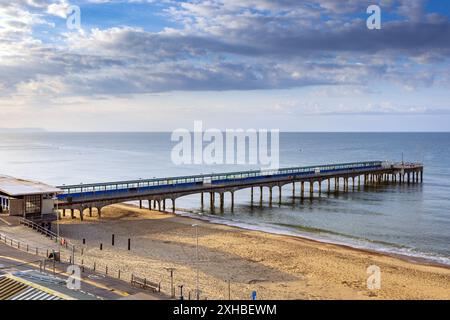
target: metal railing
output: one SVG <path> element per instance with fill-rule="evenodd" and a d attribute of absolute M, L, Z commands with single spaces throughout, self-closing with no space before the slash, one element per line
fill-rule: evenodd
<path fill-rule="evenodd" d="M 64 192 L 59 195 L 59 199 L 64 199 L 71 195 L 87 194 L 94 195 L 97 193 L 104 194 L 105 192 L 128 191 L 138 191 L 143 189 L 159 187 L 182 186 L 200 184 L 210 184 L 235 181 L 242 181 L 256 179 L 260 178 L 279 177 L 292 175 L 297 176 L 312 174 L 327 173 L 352 170 L 357 170 L 381 168 L 385 162 L 379 161 L 369 161 L 365 162 L 359 162 L 299 167 L 294 167 L 269 170 L 258 170 L 196 175 L 138 180 L 110 182 L 101 183 L 57 186 Z"/>
<path fill-rule="evenodd" d="M 55 242 L 60 242 L 62 246 L 66 248 L 70 247 L 74 247 L 73 245 L 68 242 L 65 238 L 58 235 L 54 232 L 46 228 L 45 228 L 38 224 L 30 220 L 23 218 L 19 218 L 19 223 L 35 230 L 50 238 L 50 240 L 55 240 Z"/>
<path fill-rule="evenodd" d="M 18 240 L 11 237 L 5 234 L 0 234 L 0 242 L 4 244 L 22 251 L 38 256 L 42 256 L 47 258 L 52 251 L 54 251 L 55 250 L 51 247 L 32 245 L 24 241 Z"/>

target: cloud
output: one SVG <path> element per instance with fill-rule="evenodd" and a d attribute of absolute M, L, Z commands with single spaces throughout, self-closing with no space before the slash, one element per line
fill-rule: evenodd
<path fill-rule="evenodd" d="M 443 81 L 447 70 L 436 66 L 447 65 L 450 51 L 450 24 L 447 18 L 435 12 L 427 12 L 424 1 L 382 1 L 383 10 L 390 10 L 402 18 L 384 22 L 381 30 L 367 30 L 364 18 L 366 4 L 362 1 L 335 2 L 330 0 L 302 1 L 284 0 L 275 2 L 266 0 L 192 1 L 170 2 L 163 8 L 163 15 L 178 26 L 155 32 L 133 26 L 99 27 L 81 32 L 66 30 L 57 36 L 58 41 L 38 38 L 33 31 L 36 25 L 49 23 L 51 17 L 65 17 L 69 1 L 22 0 L 14 4 L 0 6 L 0 12 L 5 18 L 0 23 L 0 71 L 4 78 L 0 82 L 0 95 L 88 96 L 147 93 L 180 90 L 192 91 L 207 90 L 215 91 L 234 90 L 279 89 L 321 85 L 365 85 L 385 81 L 401 85 L 408 90 L 432 86 L 436 80 Z M 89 1 L 100 6 L 109 1 Z"/>
<path fill-rule="evenodd" d="M 63 0 L 60 1 L 56 3 L 52 3 L 47 6 L 47 10 L 46 11 L 48 14 L 56 16 L 62 18 L 67 18 L 67 12 L 70 6 L 70 5 L 67 1 Z"/>

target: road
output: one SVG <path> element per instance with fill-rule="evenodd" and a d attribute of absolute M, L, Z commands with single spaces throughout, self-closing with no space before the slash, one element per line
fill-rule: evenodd
<path fill-rule="evenodd" d="M 138 294 L 140 299 L 154 300 L 167 299 L 168 297 L 131 286 L 128 282 L 107 276 L 102 274 L 86 270 L 81 273 L 81 291 L 91 296 L 96 299 L 113 300 L 125 298 L 129 299 Z M 20 271 L 27 271 L 29 270 L 40 271 L 42 258 L 25 252 L 20 251 L 4 244 L 0 242 L 0 275 L 2 274 Z M 69 264 L 65 263 L 55 263 L 55 275 L 59 278 L 66 280 L 69 277 L 66 271 Z M 47 261 L 46 273 L 53 275 L 53 261 Z"/>

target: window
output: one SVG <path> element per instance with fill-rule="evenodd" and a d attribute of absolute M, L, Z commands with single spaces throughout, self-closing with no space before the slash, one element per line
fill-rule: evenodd
<path fill-rule="evenodd" d="M 26 204 L 25 208 L 25 212 L 26 214 L 30 214 L 41 213 L 41 195 L 31 195 L 25 197 L 25 204 Z"/>

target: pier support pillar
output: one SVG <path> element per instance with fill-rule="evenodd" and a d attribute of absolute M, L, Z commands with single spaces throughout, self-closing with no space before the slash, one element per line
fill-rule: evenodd
<path fill-rule="evenodd" d="M 410 184 L 410 174 L 408 171 L 407 176 L 407 184 Z"/>
<path fill-rule="evenodd" d="M 171 199 L 172 203 L 172 213 L 175 213 L 176 208 L 175 205 L 175 198 L 173 198 Z"/>
<path fill-rule="evenodd" d="M 251 206 L 253 206 L 254 194 L 254 189 L 255 188 L 251 187 L 251 200 L 250 198 L 251 202 Z"/>
<path fill-rule="evenodd" d="M 74 219 L 75 218 L 74 215 L 74 209 L 70 209 L 71 214 L 71 218 Z"/>
<path fill-rule="evenodd" d="M 139 200 L 139 208 L 142 209 L 142 200 Z"/>
<path fill-rule="evenodd" d="M 330 193 L 330 187 L 331 183 L 330 179 L 327 179 L 327 192 Z"/>
<path fill-rule="evenodd" d="M 269 206 L 272 206 L 272 198 L 273 188 L 271 185 L 269 188 Z"/>
<path fill-rule="evenodd" d="M 215 194 L 214 192 L 210 192 L 210 208 L 211 212 L 214 212 L 215 208 Z"/>
<path fill-rule="evenodd" d="M 204 205 L 204 194 L 202 191 L 201 196 L 201 200 L 200 198 L 201 202 L 201 208 L 203 211 Z"/>
<path fill-rule="evenodd" d="M 65 217 L 65 213 L 66 209 L 62 209 L 62 216 Z"/>
<path fill-rule="evenodd" d="M 164 198 L 162 201 L 163 211 L 167 210 L 166 209 L 166 201 Z"/>
<path fill-rule="evenodd" d="M 97 207 L 98 217 L 99 218 L 101 218 L 101 215 L 102 207 Z"/>
<path fill-rule="evenodd" d="M 222 191 L 221 193 L 219 193 L 220 205 L 220 209 L 223 213 L 224 207 L 224 194 Z"/>
<path fill-rule="evenodd" d="M 292 197 L 295 198 L 295 182 L 293 182 L 292 185 Z"/>
<path fill-rule="evenodd" d="M 83 208 L 80 208 L 79 210 L 80 216 L 80 220 L 83 221 L 83 210 L 84 212 Z"/>
<path fill-rule="evenodd" d="M 231 211 L 234 211 L 234 192 L 232 191 L 230 192 L 231 198 Z"/>
<path fill-rule="evenodd" d="M 423 180 L 423 170 L 421 170 L 420 173 L 420 181 L 422 184 Z"/>
<path fill-rule="evenodd" d="M 320 196 L 322 191 L 321 183 L 322 185 L 322 181 L 319 179 L 318 181 L 319 185 L 319 189 L 318 190 Z"/>
<path fill-rule="evenodd" d="M 354 191 L 355 187 L 355 177 L 352 177 L 352 188 Z"/>
<path fill-rule="evenodd" d="M 89 207 L 89 216 L 92 217 L 92 207 Z"/>
<path fill-rule="evenodd" d="M 303 200 L 304 196 L 304 181 L 302 181 L 301 184 L 301 197 Z"/>
<path fill-rule="evenodd" d="M 313 194 L 314 188 L 313 190 L 314 186 L 314 181 L 312 180 L 310 180 L 310 198 L 314 197 L 313 196 Z"/>
<path fill-rule="evenodd" d="M 260 186 L 260 205 L 262 205 L 263 197 L 263 188 L 264 187 Z"/>
<path fill-rule="evenodd" d="M 282 200 L 281 202 L 282 198 L 282 186 L 280 185 L 278 186 L 279 190 L 279 204 L 281 204 Z"/>

